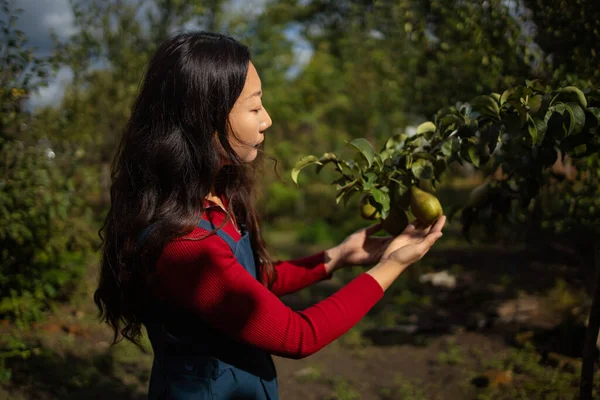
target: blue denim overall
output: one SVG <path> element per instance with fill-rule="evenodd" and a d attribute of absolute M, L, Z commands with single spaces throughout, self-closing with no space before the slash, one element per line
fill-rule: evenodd
<path fill-rule="evenodd" d="M 154 353 L 154 358 L 149 387 L 148 400 L 195 400 L 212 399 L 216 400 L 243 399 L 271 400 L 278 399 L 278 385 L 275 367 L 270 354 L 259 349 L 231 339 L 213 329 L 198 317 L 185 310 L 161 303 L 156 302 L 148 308 L 144 321 Z M 242 237 L 237 243 L 221 229 L 216 232 L 230 247 L 237 260 L 253 277 L 258 277 L 248 232 L 242 224 Z M 198 226 L 210 232 L 216 227 L 208 221 L 202 219 Z"/>

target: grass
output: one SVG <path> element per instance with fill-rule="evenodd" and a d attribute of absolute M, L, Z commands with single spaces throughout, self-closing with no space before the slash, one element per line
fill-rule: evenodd
<path fill-rule="evenodd" d="M 299 371 L 295 375 L 295 379 L 299 382 L 319 382 L 323 379 L 323 374 L 320 366 L 318 365 L 312 364 Z"/>
<path fill-rule="evenodd" d="M 333 387 L 330 395 L 326 397 L 326 400 L 357 400 L 361 398 L 360 392 L 347 380 L 340 378 L 332 378 L 331 382 Z"/>
<path fill-rule="evenodd" d="M 540 399 L 572 399 L 577 397 L 579 386 L 580 367 L 576 366 L 572 369 L 568 369 L 550 366 L 542 362 L 542 357 L 531 344 L 526 343 L 523 349 L 511 349 L 505 355 L 489 358 L 484 365 L 487 376 L 472 371 L 472 383 L 480 386 L 476 394 L 477 400 Z M 596 386 L 594 398 L 599 394 L 598 375 L 595 379 Z M 502 383 L 503 380 L 495 377 L 512 376 L 508 383 Z"/>
<path fill-rule="evenodd" d="M 456 365 L 463 364 L 465 359 L 464 351 L 462 349 L 456 342 L 455 338 L 449 337 L 444 345 L 444 349 L 438 353 L 437 360 L 440 364 L 452 365 Z"/>

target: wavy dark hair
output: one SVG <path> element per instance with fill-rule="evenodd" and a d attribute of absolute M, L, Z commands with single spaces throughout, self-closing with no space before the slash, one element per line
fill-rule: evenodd
<path fill-rule="evenodd" d="M 258 158 L 252 163 L 242 163 L 228 141 L 229 114 L 244 86 L 250 62 L 249 49 L 230 37 L 213 33 L 192 31 L 174 35 L 161 44 L 149 63 L 138 95 L 112 164 L 111 205 L 100 232 L 102 247 L 99 285 L 94 295 L 94 300 L 99 309 L 101 319 L 114 329 L 113 345 L 125 338 L 139 345 L 144 308 L 150 299 L 156 263 L 167 243 L 192 231 L 197 224 L 203 209 L 203 201 L 211 190 L 227 199 L 228 212 L 245 225 L 249 233 L 263 284 L 271 285 L 275 278 L 272 259 L 267 250 L 259 228 L 259 219 L 255 205 L 254 180 Z M 224 167 L 221 162 L 224 158 L 230 161 Z"/>

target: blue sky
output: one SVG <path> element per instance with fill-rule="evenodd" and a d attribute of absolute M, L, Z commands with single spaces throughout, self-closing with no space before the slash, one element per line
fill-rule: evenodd
<path fill-rule="evenodd" d="M 60 38 L 65 39 L 77 32 L 73 25 L 73 16 L 68 0 L 15 0 L 13 5 L 24 10 L 19 16 L 17 27 L 27 34 L 30 45 L 36 48 L 39 55 L 48 55 L 52 50 L 52 43 L 49 33 L 52 28 Z M 42 88 L 38 93 L 31 95 L 30 106 L 35 107 L 53 104 L 59 104 L 66 85 L 71 81 L 73 74 L 69 68 L 65 67 L 60 69 L 58 73 L 46 88 Z M 295 48 L 298 66 L 304 65 L 310 58 L 312 52 L 309 45 L 300 38 L 298 30 L 292 27 L 289 31 L 287 36 L 296 43 Z M 231 0 L 229 6 L 233 12 L 248 14 L 261 12 L 267 0 Z M 297 72 L 296 68 L 292 73 Z"/>

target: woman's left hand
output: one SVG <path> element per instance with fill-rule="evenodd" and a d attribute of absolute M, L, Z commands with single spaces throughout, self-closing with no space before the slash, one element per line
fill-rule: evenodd
<path fill-rule="evenodd" d="M 330 263 L 330 271 L 346 266 L 355 265 L 369 265 L 376 264 L 380 259 L 388 245 L 393 240 L 393 236 L 371 236 L 381 230 L 381 222 L 359 230 L 351 234 L 341 243 L 337 246 L 327 251 Z"/>

